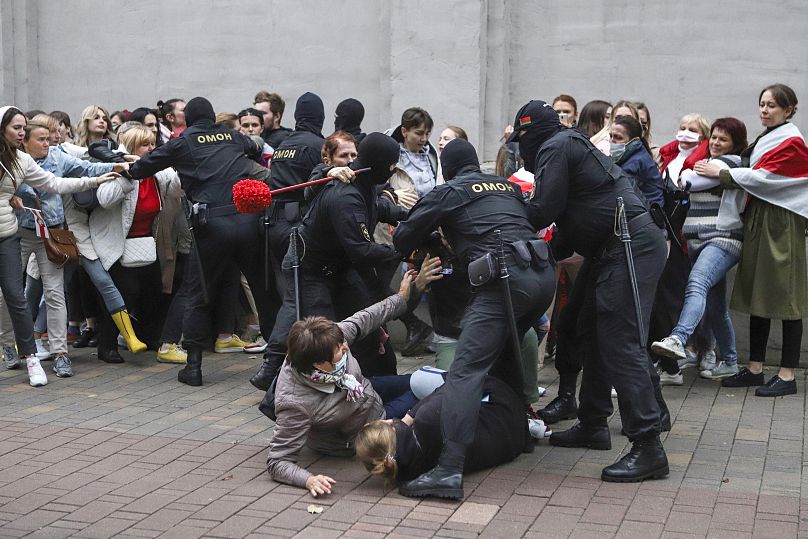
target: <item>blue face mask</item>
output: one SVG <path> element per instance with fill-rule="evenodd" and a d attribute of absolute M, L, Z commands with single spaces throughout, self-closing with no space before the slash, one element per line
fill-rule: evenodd
<path fill-rule="evenodd" d="M 626 144 L 622 143 L 617 144 L 613 143 L 610 146 L 610 155 L 613 161 L 616 162 L 620 160 L 623 156 L 626 148 Z"/>
<path fill-rule="evenodd" d="M 347 353 L 344 353 L 341 359 L 335 364 L 335 368 L 331 374 L 335 376 L 340 376 L 346 371 L 347 367 Z"/>

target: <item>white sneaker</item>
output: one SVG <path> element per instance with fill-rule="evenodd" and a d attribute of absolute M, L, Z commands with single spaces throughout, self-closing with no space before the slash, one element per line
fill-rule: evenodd
<path fill-rule="evenodd" d="M 35 339 L 36 351 L 35 355 L 38 360 L 41 361 L 47 360 L 51 357 L 51 353 L 48 348 L 45 347 L 41 339 Z"/>
<path fill-rule="evenodd" d="M 660 385 L 665 386 L 670 385 L 679 386 L 683 385 L 683 376 L 681 372 L 674 374 L 670 374 L 664 371 L 659 372 L 660 380 Z"/>
<path fill-rule="evenodd" d="M 532 419 L 528 419 L 529 427 L 529 432 L 532 437 L 537 439 L 548 438 L 552 435 L 552 430 L 548 429 L 544 422 L 539 419 L 534 419 L 530 418 Z"/>
<path fill-rule="evenodd" d="M 700 371 L 711 370 L 716 368 L 717 364 L 716 355 L 715 350 L 711 350 L 704 353 L 700 365 Z"/>
<path fill-rule="evenodd" d="M 259 336 L 255 339 L 243 349 L 245 353 L 262 353 L 266 351 L 268 344 L 262 336 L 258 335 Z"/>
<path fill-rule="evenodd" d="M 27 366 L 30 385 L 33 387 L 40 387 L 46 385 L 48 382 L 44 369 L 42 367 L 38 358 L 29 356 L 27 359 Z"/>
<path fill-rule="evenodd" d="M 684 348 L 685 355 L 685 359 L 679 359 L 678 363 L 680 370 L 691 368 L 698 368 L 699 364 L 698 354 L 688 348 Z"/>
<path fill-rule="evenodd" d="M 686 357 L 683 343 L 678 337 L 671 335 L 659 341 L 653 342 L 650 349 L 655 353 L 661 356 L 673 359 L 685 359 Z"/>
<path fill-rule="evenodd" d="M 547 392 L 547 388 L 542 386 L 538 386 L 537 388 L 539 397 L 543 397 L 546 393 Z"/>

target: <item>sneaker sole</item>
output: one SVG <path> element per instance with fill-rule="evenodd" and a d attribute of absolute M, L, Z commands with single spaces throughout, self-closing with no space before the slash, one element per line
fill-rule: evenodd
<path fill-rule="evenodd" d="M 648 479 L 665 479 L 669 474 L 669 466 L 665 465 L 664 467 L 640 476 L 627 478 L 619 477 L 613 477 L 602 473 L 601 480 L 605 482 L 622 483 L 630 483 L 641 482 Z"/>
<path fill-rule="evenodd" d="M 714 380 L 722 380 L 728 378 L 732 376 L 737 373 L 732 373 L 720 375 L 706 375 L 702 373 L 700 373 L 700 377 L 705 379 Z"/>
<path fill-rule="evenodd" d="M 403 496 L 420 498 L 425 497 L 434 497 L 457 500 L 462 499 L 464 494 L 462 489 L 440 489 L 440 488 L 412 491 L 400 487 L 399 492 Z"/>
<path fill-rule="evenodd" d="M 580 444 L 564 442 L 553 441 L 552 436 L 549 441 L 550 445 L 559 447 L 572 448 L 584 448 L 603 451 L 610 450 L 612 446 L 611 442 L 588 442 L 584 444 Z"/>
<path fill-rule="evenodd" d="M 674 351 L 659 345 L 656 343 L 651 344 L 651 351 L 655 353 L 660 356 L 672 359 L 686 359 L 686 355 L 683 353 L 680 355 Z"/>
<path fill-rule="evenodd" d="M 171 364 L 186 364 L 188 360 L 179 360 L 160 358 L 158 355 L 157 360 L 158 363 Z"/>
<path fill-rule="evenodd" d="M 59 378 L 66 378 L 73 377 L 74 375 L 73 373 L 65 374 L 61 374 L 57 372 L 53 373 Z"/>
<path fill-rule="evenodd" d="M 755 392 L 755 396 L 760 397 L 766 398 L 767 397 L 779 397 L 797 394 L 797 390 L 796 389 L 792 391 L 774 393 L 770 394 L 762 394 L 758 393 L 758 391 Z"/>
<path fill-rule="evenodd" d="M 259 348 L 250 348 L 246 347 L 243 349 L 244 353 L 256 354 L 265 352 L 267 348 L 267 346 L 263 346 Z"/>
<path fill-rule="evenodd" d="M 235 348 L 215 349 L 214 352 L 217 353 L 221 354 L 234 353 L 244 353 L 244 351 L 243 347 L 241 348 Z"/>
<path fill-rule="evenodd" d="M 35 384 L 29 381 L 29 385 L 36 388 L 39 387 L 43 387 L 48 384 L 46 383 L 48 382 Z"/>

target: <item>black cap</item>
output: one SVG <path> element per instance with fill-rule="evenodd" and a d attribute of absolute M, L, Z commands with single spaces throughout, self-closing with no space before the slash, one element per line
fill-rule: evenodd
<path fill-rule="evenodd" d="M 554 125 L 559 123 L 558 115 L 551 105 L 541 100 L 532 100 L 520 108 L 515 117 L 513 124 L 513 132 L 506 142 L 518 142 L 521 131 L 540 123 L 545 122 L 549 122 Z"/>

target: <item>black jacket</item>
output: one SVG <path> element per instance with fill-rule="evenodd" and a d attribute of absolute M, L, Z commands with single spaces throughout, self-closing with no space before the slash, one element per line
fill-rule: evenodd
<path fill-rule="evenodd" d="M 529 203 L 531 221 L 537 230 L 555 222 L 564 237 L 564 243 L 585 257 L 594 257 L 602 253 L 607 241 L 614 237 L 616 197 L 623 196 L 628 221 L 647 210 L 646 203 L 634 184 L 616 164 L 590 143 L 588 139 L 576 130 L 563 129 L 543 143 L 537 154 L 534 192 Z"/>
<path fill-rule="evenodd" d="M 470 167 L 459 171 L 455 177 L 446 184 L 439 185 L 420 200 L 410 211 L 408 218 L 397 227 L 393 239 L 396 249 L 403 253 L 409 253 L 421 246 L 431 232 L 441 227 L 444 235 L 461 261 L 465 263 L 489 252 L 495 252 L 498 247 L 495 230 L 500 229 L 504 243 L 535 239 L 535 231 L 528 218 L 528 208 L 522 197 L 521 190 L 517 185 L 505 179 L 482 173 Z"/>
<path fill-rule="evenodd" d="M 320 151 L 325 139 L 308 131 L 293 131 L 274 151 L 270 171 L 270 188 L 275 189 L 299 184 L 308 180 L 315 166 L 322 162 Z M 277 200 L 291 200 L 304 201 L 304 190 L 297 190 L 292 192 L 279 194 Z"/>
<path fill-rule="evenodd" d="M 175 167 L 187 197 L 191 202 L 206 203 L 213 206 L 233 204 L 232 187 L 238 181 L 249 177 L 252 164 L 250 158 L 259 154 L 261 150 L 253 140 L 223 125 L 214 125 L 212 121 L 204 120 L 186 128 L 179 137 L 165 143 L 134 163 L 128 172 L 135 178 L 144 178 L 168 167 Z"/>
<path fill-rule="evenodd" d="M 344 269 L 352 265 L 359 266 L 366 266 L 370 263 L 384 262 L 397 259 L 401 256 L 389 246 L 375 243 L 372 236 L 373 231 L 378 221 L 376 186 L 363 184 L 360 179 L 355 182 L 348 184 L 335 180 L 326 184 L 315 197 L 300 229 L 300 233 L 305 245 L 305 252 L 301 262 L 304 267 L 317 270 L 327 267 L 334 271 Z"/>
<path fill-rule="evenodd" d="M 524 450 L 529 434 L 524 404 L 519 396 L 504 382 L 492 376 L 486 376 L 483 386 L 483 395 L 488 395 L 488 399 L 480 407 L 474 439 L 467 449 L 463 472 L 468 473 L 510 462 Z M 397 481 L 404 481 L 412 479 L 434 467 L 441 452 L 443 437 L 441 433 L 440 414 L 443 392 L 441 387 L 417 403 L 408 413 L 415 419 L 412 428 L 396 421 L 396 459 L 398 466 Z"/>
<path fill-rule="evenodd" d="M 293 131 L 292 129 L 282 126 L 275 129 L 266 128 L 262 133 L 261 136 L 266 143 L 274 149 L 277 149 L 280 145 Z"/>
<path fill-rule="evenodd" d="M 398 201 L 393 189 L 387 184 L 374 186 L 377 194 L 376 203 L 378 222 L 389 224 L 395 226 L 401 221 L 406 219 L 408 214 L 407 209 L 397 205 Z M 309 181 L 320 179 L 326 177 L 329 171 L 333 168 L 330 164 L 320 163 L 312 171 Z M 325 184 L 319 184 L 311 186 L 305 188 L 305 200 L 311 202 L 324 187 L 328 182 Z"/>

